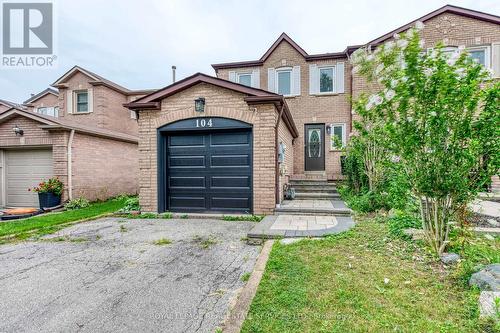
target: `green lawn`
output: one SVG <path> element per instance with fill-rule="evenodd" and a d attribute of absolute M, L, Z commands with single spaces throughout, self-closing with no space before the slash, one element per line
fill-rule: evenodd
<path fill-rule="evenodd" d="M 55 213 L 50 213 L 25 219 L 5 222 L 0 222 L 0 238 L 8 238 L 12 237 L 16 239 L 23 239 L 35 235 L 41 235 L 54 232 L 58 230 L 64 224 L 81 220 L 90 219 L 108 213 L 114 212 L 122 208 L 126 199 L 112 199 L 107 201 L 93 203 L 88 207 L 80 209 Z"/>
<path fill-rule="evenodd" d="M 452 272 L 446 270 L 431 260 L 424 250 L 409 242 L 388 237 L 388 230 L 385 224 L 364 220 L 349 232 L 322 240 L 306 240 L 289 245 L 275 243 L 263 277 L 243 327 L 242 332 L 404 332 L 481 332 L 477 306 L 478 292 L 470 289 Z"/>

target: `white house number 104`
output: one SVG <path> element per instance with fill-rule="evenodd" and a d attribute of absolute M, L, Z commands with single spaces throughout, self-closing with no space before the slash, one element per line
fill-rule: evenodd
<path fill-rule="evenodd" d="M 200 128 L 211 127 L 213 126 L 213 123 L 211 118 L 207 119 L 209 120 L 203 119 L 196 119 L 196 128 Z"/>

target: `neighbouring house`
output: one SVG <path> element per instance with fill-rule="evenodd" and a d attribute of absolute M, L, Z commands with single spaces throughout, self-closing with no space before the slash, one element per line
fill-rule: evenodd
<path fill-rule="evenodd" d="M 136 114 L 121 105 L 145 94 L 149 91 L 132 91 L 103 78 L 81 67 L 75 66 L 52 84 L 57 91 L 51 88 L 47 89 L 25 101 L 25 106 L 12 105 L 0 112 L 0 206 L 5 207 L 32 207 L 38 205 L 36 194 L 27 190 L 38 184 L 42 180 L 55 176 L 62 180 L 65 185 L 63 200 L 79 197 L 84 197 L 90 200 L 103 199 L 123 193 L 134 194 L 138 192 L 138 130 Z"/>
<path fill-rule="evenodd" d="M 33 94 L 29 99 L 23 102 L 23 104 L 27 109 L 28 111 L 35 112 L 40 114 L 58 117 L 59 113 L 59 95 L 58 91 L 53 89 L 50 87 L 37 94 Z"/>
<path fill-rule="evenodd" d="M 358 76 L 353 74 L 349 59 L 352 53 L 361 47 L 375 47 L 390 40 L 395 33 L 404 32 L 420 20 L 426 25 L 422 32 L 426 47 L 431 48 L 441 41 L 451 50 L 460 47 L 468 49 L 470 55 L 500 76 L 500 17 L 463 8 L 447 5 L 364 45 L 350 46 L 340 53 L 309 54 L 284 32 L 258 60 L 213 64 L 217 78 L 199 73 L 124 105 L 138 113 L 140 138 L 139 149 L 140 185 L 140 203 L 145 211 L 200 211 L 270 213 L 283 198 L 283 188 L 290 178 L 335 180 L 342 178 L 341 162 L 343 146 L 347 145 L 352 129 L 351 98 L 371 90 L 370 85 Z"/>

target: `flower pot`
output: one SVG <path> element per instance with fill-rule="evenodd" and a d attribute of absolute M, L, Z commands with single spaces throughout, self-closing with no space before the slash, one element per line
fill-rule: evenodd
<path fill-rule="evenodd" d="M 39 204 L 40 208 L 48 208 L 58 206 L 61 202 L 61 196 L 55 194 L 51 192 L 45 192 L 43 193 L 38 193 L 39 200 Z"/>

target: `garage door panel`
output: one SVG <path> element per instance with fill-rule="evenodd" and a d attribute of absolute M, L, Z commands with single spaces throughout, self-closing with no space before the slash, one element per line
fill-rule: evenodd
<path fill-rule="evenodd" d="M 168 160 L 169 160 L 168 164 L 169 168 L 204 168 L 206 167 L 205 156 L 170 156 Z"/>
<path fill-rule="evenodd" d="M 181 196 L 169 196 L 169 207 L 173 210 L 181 209 L 196 210 L 206 210 L 206 201 L 205 197 L 195 196 L 191 196 L 187 195 Z"/>
<path fill-rule="evenodd" d="M 49 179 L 53 176 L 53 166 L 52 151 L 49 149 L 24 149 L 20 150 L 5 150 L 6 164 L 6 205 L 16 207 L 38 207 L 38 197 L 36 193 L 28 191 L 29 188 L 36 187 L 41 181 Z"/>
<path fill-rule="evenodd" d="M 210 144 L 212 147 L 221 146 L 248 146 L 250 143 L 250 137 L 249 133 L 223 133 L 219 134 L 212 134 L 210 137 Z"/>
<path fill-rule="evenodd" d="M 191 137 L 185 133 L 181 134 L 171 134 L 166 141 L 167 145 L 166 168 L 167 177 L 166 188 L 167 202 L 166 208 L 173 211 L 230 211 L 251 212 L 252 192 L 252 146 L 251 131 L 247 130 L 231 131 L 225 131 L 200 134 L 196 134 Z M 203 142 L 204 146 L 194 145 Z"/>
<path fill-rule="evenodd" d="M 223 197 L 212 197 L 211 202 L 211 208 L 214 210 L 249 210 L 250 208 L 249 197 L 241 197 L 225 196 Z"/>
<path fill-rule="evenodd" d="M 251 181 L 249 176 L 212 176 L 211 178 L 210 187 L 213 189 L 228 189 L 232 188 L 245 189 L 251 189 Z"/>
<path fill-rule="evenodd" d="M 205 146 L 206 137 L 203 135 L 191 135 L 189 136 L 173 136 L 169 137 L 169 146 L 172 147 L 197 147 L 201 146 L 201 147 Z"/>
<path fill-rule="evenodd" d="M 250 162 L 250 154 L 246 154 L 242 155 L 211 155 L 211 167 L 222 167 L 226 168 L 237 167 L 242 167 L 249 168 Z"/>
<path fill-rule="evenodd" d="M 181 188 L 192 189 L 190 188 L 204 189 L 206 188 L 205 183 L 205 177 L 191 177 L 186 176 L 182 177 L 169 177 L 169 187 L 172 188 Z"/>

